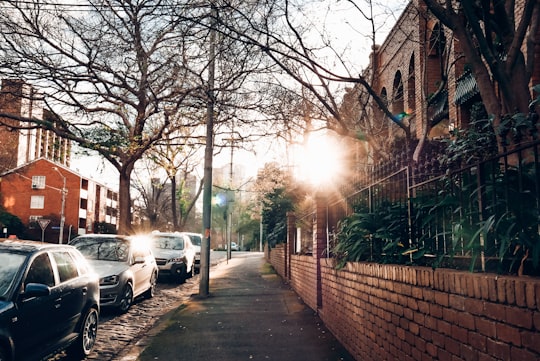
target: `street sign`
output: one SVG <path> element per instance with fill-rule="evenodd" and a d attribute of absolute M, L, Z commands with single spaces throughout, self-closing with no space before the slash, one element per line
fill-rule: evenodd
<path fill-rule="evenodd" d="M 50 221 L 49 219 L 38 219 L 37 221 L 42 230 L 45 230 L 48 225 L 49 225 Z"/>

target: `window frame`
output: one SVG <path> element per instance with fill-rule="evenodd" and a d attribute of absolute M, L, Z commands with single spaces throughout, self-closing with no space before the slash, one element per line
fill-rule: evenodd
<path fill-rule="evenodd" d="M 30 209 L 44 209 L 45 207 L 45 196 L 43 195 L 31 195 L 30 200 Z"/>
<path fill-rule="evenodd" d="M 31 185 L 32 189 L 45 189 L 46 185 L 46 176 L 42 175 L 34 175 L 36 176 L 32 176 L 32 183 Z"/>

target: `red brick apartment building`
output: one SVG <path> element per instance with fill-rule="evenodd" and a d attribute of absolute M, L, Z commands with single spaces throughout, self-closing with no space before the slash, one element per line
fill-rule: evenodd
<path fill-rule="evenodd" d="M 0 199 L 1 205 L 6 211 L 19 217 L 29 228 L 29 233 L 33 238 L 40 239 L 42 234 L 38 220 L 50 220 L 45 230 L 45 240 L 51 242 L 58 242 L 62 213 L 65 217 L 62 241 L 64 243 L 77 234 L 94 233 L 101 231 L 95 228 L 100 224 L 105 224 L 115 228 L 117 221 L 117 208 L 118 194 L 110 189 L 89 179 L 85 178 L 69 169 L 44 158 L 40 158 L 24 165 L 13 169 L 0 175 Z"/>
<path fill-rule="evenodd" d="M 58 136 L 52 132 L 37 128 L 25 129 L 18 120 L 3 118 L 0 128 L 0 205 L 8 212 L 18 217 L 28 228 L 28 235 L 34 239 L 40 239 L 43 235 L 48 242 L 58 242 L 61 236 L 64 243 L 76 234 L 103 232 L 96 227 L 107 227 L 109 231 L 115 230 L 117 221 L 117 192 L 82 176 L 70 169 L 71 142 Z M 15 117 L 33 118 L 42 120 L 52 116 L 43 106 L 42 97 L 29 85 L 20 80 L 1 80 L 0 96 L 0 112 Z M 38 219 L 50 220 L 43 234 Z M 63 233 L 60 229 L 62 215 L 64 215 Z"/>

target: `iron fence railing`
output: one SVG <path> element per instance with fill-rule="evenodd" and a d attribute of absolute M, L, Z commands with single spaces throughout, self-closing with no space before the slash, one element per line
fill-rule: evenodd
<path fill-rule="evenodd" d="M 426 179 L 425 175 L 412 172 L 410 167 L 403 167 L 370 184 L 351 192 L 328 205 L 329 234 L 332 236 L 340 221 L 352 214 L 371 214 L 376 225 L 367 238 L 373 251 L 367 260 L 392 261 L 399 259 L 405 262 L 451 267 L 467 267 L 477 270 L 506 272 L 522 272 L 525 267 L 537 268 L 540 261 L 540 158 L 540 142 L 536 142 L 510 151 L 488 160 L 437 176 Z M 396 257 L 396 251 L 408 257 Z"/>

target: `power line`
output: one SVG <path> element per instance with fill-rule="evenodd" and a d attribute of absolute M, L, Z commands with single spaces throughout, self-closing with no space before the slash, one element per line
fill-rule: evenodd
<path fill-rule="evenodd" d="M 37 8 L 41 10 L 55 10 L 62 9 L 62 11 L 74 11 L 78 12 L 85 11 L 90 12 L 100 10 L 122 10 L 130 7 L 128 6 L 110 4 L 75 3 L 61 3 L 57 2 L 45 3 L 41 3 L 29 0 L 23 0 L 21 1 L 16 1 L 17 6 L 5 2 L 1 2 L 0 9 L 8 9 L 31 10 Z M 165 4 L 161 3 L 159 4 L 143 4 L 136 7 L 142 10 L 147 9 L 167 9 L 171 10 L 179 8 L 174 4 Z M 28 8 L 24 8 L 20 5 L 28 5 Z"/>

